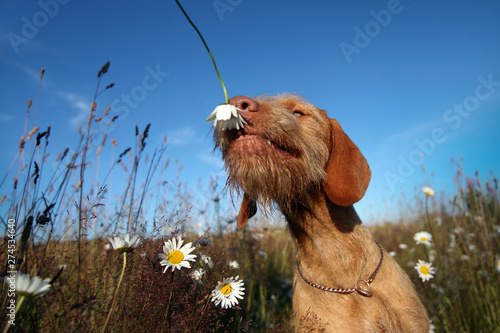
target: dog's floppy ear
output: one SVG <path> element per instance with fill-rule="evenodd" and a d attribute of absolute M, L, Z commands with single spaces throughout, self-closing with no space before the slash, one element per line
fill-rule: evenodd
<path fill-rule="evenodd" d="M 371 176 L 371 172 L 366 160 L 358 148 L 343 131 L 339 123 L 334 119 L 328 119 L 330 130 L 330 156 L 326 168 L 327 178 L 324 183 L 324 189 L 329 199 L 334 203 L 341 206 L 349 206 L 360 200 L 364 195 L 369 183 Z"/>
<path fill-rule="evenodd" d="M 249 218 L 253 217 L 256 214 L 257 210 L 257 206 L 256 201 L 250 198 L 247 194 L 248 193 L 244 193 L 237 221 L 237 226 L 239 230 L 243 229 L 245 226 Z"/>

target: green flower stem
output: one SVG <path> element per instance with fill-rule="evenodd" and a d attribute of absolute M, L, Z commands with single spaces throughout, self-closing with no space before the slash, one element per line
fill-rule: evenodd
<path fill-rule="evenodd" d="M 171 286 L 169 299 L 167 307 L 165 314 L 165 317 L 164 317 L 167 323 L 169 329 L 171 328 L 170 315 L 170 308 L 172 300 L 174 288 L 174 275 L 175 271 L 172 271 L 171 273 L 170 282 Z"/>
<path fill-rule="evenodd" d="M 224 91 L 225 99 L 225 103 L 228 104 L 228 100 L 226 88 L 220 75 L 214 59 L 202 35 L 195 25 L 191 20 L 181 5 L 178 0 L 176 0 L 176 2 L 183 13 L 189 22 L 193 27 L 196 31 L 201 39 L 211 58 L 216 72 L 219 79 L 222 85 Z"/>
<path fill-rule="evenodd" d="M 20 298 L 15 310 L 16 315 L 19 310 L 22 304 L 25 299 L 25 295 L 22 295 Z"/>
<path fill-rule="evenodd" d="M 112 303 L 111 308 L 102 331 L 102 333 L 104 333 L 106 328 L 112 312 L 114 307 L 119 289 L 123 278 L 126 266 L 126 258 L 127 252 L 123 252 L 123 266 L 121 274 L 119 280 L 118 284 Z"/>
<path fill-rule="evenodd" d="M 20 298 L 18 303 L 17 303 L 14 316 L 17 314 L 22 304 L 25 299 L 25 295 L 22 295 Z M 11 326 L 10 321 L 7 321 L 7 322 L 2 332 L 5 333 L 7 333 Z"/>

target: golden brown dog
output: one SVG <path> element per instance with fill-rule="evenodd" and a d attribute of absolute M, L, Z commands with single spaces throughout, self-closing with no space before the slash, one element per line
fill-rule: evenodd
<path fill-rule="evenodd" d="M 229 102 L 239 109 L 247 124 L 242 130 L 222 130 L 219 124 L 214 133 L 216 147 L 220 148 L 228 174 L 228 186 L 233 190 L 242 191 L 243 199 L 238 219 L 238 228 L 243 228 L 249 218 L 256 212 L 257 205 L 268 210 L 275 203 L 285 216 L 296 244 L 297 252 L 297 271 L 295 275 L 293 303 L 297 331 L 306 332 L 313 330 L 328 332 L 429 332 L 428 318 L 409 278 L 390 256 L 377 244 L 362 224 L 352 205 L 363 197 L 371 176 L 371 172 L 365 159 L 357 147 L 344 132 L 336 120 L 328 118 L 325 112 L 294 95 L 282 95 L 273 97 L 261 97 L 254 99 L 242 96 L 233 97 Z"/>

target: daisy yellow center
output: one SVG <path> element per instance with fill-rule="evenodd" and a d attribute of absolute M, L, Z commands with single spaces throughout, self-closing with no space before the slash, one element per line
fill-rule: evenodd
<path fill-rule="evenodd" d="M 182 262 L 184 258 L 184 254 L 181 251 L 175 250 L 171 252 L 170 252 L 168 256 L 168 259 L 169 263 L 174 265 Z"/>
<path fill-rule="evenodd" d="M 426 237 L 422 237 L 421 236 L 420 241 L 425 241 L 428 239 Z"/>
<path fill-rule="evenodd" d="M 429 268 L 426 266 L 421 266 L 420 268 L 420 272 L 425 275 L 429 274 Z"/>
<path fill-rule="evenodd" d="M 228 295 L 231 293 L 232 289 L 231 285 L 227 284 L 225 285 L 221 288 L 221 292 L 222 294 L 227 296 Z"/>

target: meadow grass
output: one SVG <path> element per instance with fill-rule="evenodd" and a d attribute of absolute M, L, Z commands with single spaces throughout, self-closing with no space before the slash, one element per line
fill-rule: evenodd
<path fill-rule="evenodd" d="M 0 261 L 5 264 L 3 276 L 8 277 L 11 270 L 51 279 L 51 291 L 42 297 L 27 297 L 15 315 L 15 325 L 8 326 L 8 304 L 13 299 L 6 283 L 1 291 L 0 326 L 12 332 L 101 332 L 108 318 L 105 332 L 293 332 L 292 295 L 295 254 L 294 244 L 284 223 L 259 217 L 253 218 L 244 231 L 235 231 L 234 219 L 221 210 L 218 181 L 214 178 L 206 192 L 209 202 L 201 204 L 176 178 L 167 182 L 163 177 L 170 161 L 165 160 L 166 142 L 149 156 L 146 148 L 150 125 L 142 131 L 136 128 L 132 146 L 117 151 L 117 140 L 105 147 L 107 136 L 100 131 L 117 119 L 109 115 L 109 108 L 100 111 L 97 107 L 97 96 L 114 86 L 110 84 L 100 90 L 109 68 L 108 62 L 99 72 L 95 98 L 90 104 L 88 121 L 80 128 L 78 144 L 61 152 L 53 159 L 49 154 L 50 127 L 44 131 L 36 128 L 37 109 L 31 112 L 32 102 L 28 103 L 27 121 L 34 122 L 31 134 L 26 125 L 17 156 L 0 184 L 3 195 L 0 201 L 0 210 L 5 236 L 0 245 Z M 468 178 L 459 169 L 452 181 L 457 192 L 430 196 L 420 192 L 412 205 L 417 214 L 402 221 L 369 227 L 374 236 L 406 271 L 414 283 L 437 332 L 499 332 L 500 308 L 500 253 L 499 248 L 500 222 L 498 181 L 494 178 L 484 183 L 477 174 Z M 158 257 L 164 242 L 178 236 L 195 247 L 196 260 L 187 268 L 165 272 Z M 244 296 L 234 308 L 224 309 L 212 303 L 212 291 L 224 278 L 237 276 L 244 282 Z M 107 236 L 126 233 L 140 234 L 144 242 L 125 255 L 127 261 L 121 286 L 117 289 L 123 266 L 123 255 L 111 247 Z M 432 279 L 423 282 L 414 268 L 419 259 L 430 263 L 435 269 Z M 8 231 L 9 219 L 15 221 L 15 252 L 9 252 Z M 125 177 L 121 192 L 117 194 L 112 189 L 117 167 Z M 429 245 L 417 244 L 413 237 L 420 231 L 430 232 L 432 238 Z M 101 175 L 101 152 L 106 149 L 110 158 L 110 170 Z M 217 228 L 201 230 L 197 224 L 202 221 Z M 15 268 L 10 267 L 9 253 L 15 257 Z M 204 273 L 196 278 L 191 274 L 197 270 Z"/>

